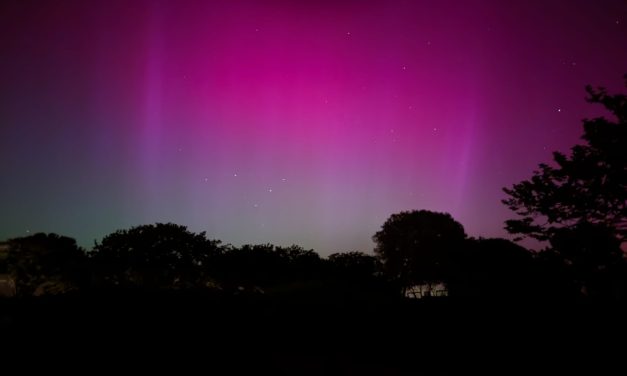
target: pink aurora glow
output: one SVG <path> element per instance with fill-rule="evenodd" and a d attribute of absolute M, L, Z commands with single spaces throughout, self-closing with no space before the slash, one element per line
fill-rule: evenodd
<path fill-rule="evenodd" d="M 11 3 L 3 14 L 23 15 L 6 26 L 18 40 L 8 44 L 9 61 L 3 63 L 1 77 L 13 95 L 2 95 L 6 105 L 3 149 L 19 162 L 3 168 L 3 174 L 18 177 L 16 186 L 2 194 L 14 216 L 0 235 L 15 236 L 28 229 L 65 233 L 87 243 L 121 227 L 159 221 L 173 221 L 234 244 L 264 242 L 302 245 L 322 252 L 372 249 L 371 236 L 390 214 L 401 210 L 424 209 L 450 212 L 474 236 L 504 236 L 503 221 L 511 215 L 500 203 L 501 189 L 527 177 L 538 163 L 549 160 L 551 150 L 565 150 L 578 140 L 581 118 L 596 113 L 583 100 L 586 83 L 618 87 L 627 59 L 624 54 L 615 58 L 617 44 L 625 45 L 625 7 L 610 1 L 607 9 L 580 2 L 565 10 L 560 2 L 522 2 L 512 5 L 496 1 L 466 2 L 383 1 L 305 2 L 259 1 L 209 2 L 175 1 L 123 2 L 70 2 L 28 6 Z M 47 139 L 27 139 L 22 124 L 30 124 L 34 133 L 57 127 Z M 34 141 L 41 154 L 26 156 L 23 146 Z M 26 171 L 37 176 L 39 187 L 27 187 Z M 54 149 L 59 155 L 51 160 L 44 151 Z M 55 178 L 64 173 L 72 184 Z"/>

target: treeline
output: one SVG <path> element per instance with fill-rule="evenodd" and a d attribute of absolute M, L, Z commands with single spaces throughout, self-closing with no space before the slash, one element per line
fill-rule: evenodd
<path fill-rule="evenodd" d="M 376 257 L 358 252 L 337 253 L 323 259 L 315 252 L 298 246 L 282 247 L 269 244 L 236 246 L 222 244 L 219 240 L 208 239 L 204 233 L 192 233 L 184 226 L 171 223 L 157 223 L 118 231 L 107 236 L 89 251 L 79 247 L 74 239 L 56 234 L 39 234 L 9 240 L 0 264 L 5 274 L 11 277 L 17 296 L 50 295 L 95 290 L 125 290 L 164 291 L 201 290 L 216 293 L 242 295 L 289 294 L 295 291 L 314 293 L 318 290 L 333 291 L 338 294 L 349 293 L 354 296 L 385 288 Z"/>
<path fill-rule="evenodd" d="M 568 249 L 586 249 L 597 258 L 569 260 L 554 251 L 534 253 L 508 240 L 473 238 L 466 235 L 462 226 L 447 214 L 422 210 L 393 214 L 374 237 L 377 245 L 374 256 L 358 252 L 336 253 L 324 258 L 315 252 L 298 246 L 282 247 L 269 244 L 235 247 L 207 238 L 205 233 L 192 233 L 184 226 L 170 223 L 145 225 L 118 231 L 107 236 L 88 251 L 79 247 L 74 239 L 54 234 L 38 234 L 9 240 L 1 264 L 14 286 L 14 293 L 19 296 L 35 296 L 102 291 L 200 291 L 220 295 L 269 296 L 293 299 L 394 299 L 405 296 L 422 298 L 433 297 L 432 285 L 440 284 L 447 299 L 474 299 L 498 301 L 569 300 L 624 300 L 627 289 L 627 265 L 622 257 L 619 243 L 608 234 L 583 233 L 589 243 L 570 244 Z"/>
<path fill-rule="evenodd" d="M 447 286 L 448 296 L 460 299 L 473 299 L 541 301 L 624 301 L 627 297 L 627 263 L 621 247 L 621 241 L 612 230 L 601 224 L 583 224 L 571 229 L 563 229 L 552 238 L 549 246 L 540 251 L 534 252 L 506 239 L 488 239 L 468 237 L 462 225 L 446 213 L 441 213 L 421 210 L 393 214 L 373 237 L 376 244 L 375 251 L 385 276 L 402 291 L 407 291 L 413 286 L 428 285 L 439 281 Z"/>
<path fill-rule="evenodd" d="M 88 251 L 79 247 L 73 239 L 53 234 L 39 234 L 10 240 L 1 263 L 16 284 L 19 298 L 0 299 L 0 327 L 11 345 L 14 352 L 29 358 L 47 356 L 65 360 L 72 357 L 93 360 L 92 364 L 160 368 L 169 362 L 177 369 L 227 370 L 228 374 L 393 374 L 448 374 L 459 355 L 481 360 L 473 366 L 485 371 L 484 363 L 493 357 L 529 362 L 527 353 L 512 351 L 512 345 L 532 346 L 534 350 L 553 354 L 555 348 L 573 348 L 589 359 L 588 347 L 606 349 L 611 342 L 583 341 L 577 336 L 588 329 L 609 334 L 616 329 L 615 310 L 608 316 L 594 313 L 596 306 L 564 304 L 564 311 L 553 303 L 625 299 L 618 288 L 626 283 L 623 260 L 609 268 L 591 267 L 581 275 L 581 265 L 600 265 L 564 262 L 562 255 L 548 251 L 533 253 L 505 239 L 479 239 L 466 236 L 463 227 L 448 214 L 414 210 L 392 215 L 375 236 L 376 256 L 357 252 L 339 253 L 323 258 L 313 251 L 296 246 L 250 245 L 236 247 L 208 239 L 204 233 L 192 233 L 186 227 L 170 223 L 139 226 L 110 234 Z M 401 299 L 408 290 L 436 282 L 447 286 L 448 296 L 417 300 Z M 581 277 L 597 289 L 597 293 L 582 293 Z M 544 340 L 548 333 L 560 333 L 560 342 Z M 601 277 L 614 281 L 607 286 L 591 283 Z M 529 357 L 544 366 L 544 358 Z"/>

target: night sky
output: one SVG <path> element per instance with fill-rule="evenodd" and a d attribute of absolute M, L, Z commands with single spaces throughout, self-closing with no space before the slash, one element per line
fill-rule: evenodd
<path fill-rule="evenodd" d="M 404 210 L 423 209 L 450 212 L 474 236 L 506 236 L 503 222 L 513 216 L 502 203 L 502 189 L 529 177 L 538 163 L 550 161 L 552 150 L 567 151 L 581 137 L 581 119 L 603 114 L 602 109 L 584 101 L 587 83 L 623 92 L 623 76 L 627 71 L 627 1 L 218 1 L 39 1 L 3 0 L 0 7 L 0 240 L 45 231 L 74 237 L 86 248 L 117 229 L 157 222 L 175 222 L 235 245 L 247 243 L 299 244 L 325 255 L 340 251 L 373 251 L 371 238 L 390 214 Z"/>

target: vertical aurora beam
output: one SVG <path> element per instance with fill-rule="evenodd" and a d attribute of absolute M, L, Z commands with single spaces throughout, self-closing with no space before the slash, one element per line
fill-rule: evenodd
<path fill-rule="evenodd" d="M 604 7 L 580 1 L 569 5 L 538 0 L 503 4 L 497 1 L 292 1 L 147 1 L 97 0 L 36 3 L 11 1 L 0 4 L 1 38 L 0 89 L 0 176 L 9 176 L 11 183 L 0 187 L 0 205 L 8 214 L 0 224 L 0 239 L 22 234 L 24 230 L 54 231 L 76 237 L 85 246 L 116 228 L 158 221 L 175 221 L 234 244 L 252 242 L 297 243 L 325 254 L 343 250 L 372 250 L 371 236 L 391 213 L 419 208 L 450 212 L 474 235 L 505 236 L 503 221 L 512 215 L 500 202 L 501 189 L 523 179 L 554 150 L 566 151 L 579 140 L 581 118 L 598 116 L 583 99 L 585 84 L 605 86 L 618 93 L 626 59 L 615 47 L 626 43 L 627 8 L 622 0 L 609 0 Z"/>
<path fill-rule="evenodd" d="M 159 197 L 160 187 L 165 182 L 160 182 L 160 171 L 163 167 L 160 162 L 160 154 L 163 153 L 164 129 L 165 125 L 164 120 L 163 73 L 165 53 L 162 26 L 162 11 L 158 2 L 149 5 L 146 11 L 148 20 L 146 24 L 146 43 L 142 58 L 144 69 L 141 113 L 140 113 L 138 157 L 139 161 L 139 172 L 138 183 L 142 186 L 141 190 L 144 194 L 145 204 L 142 208 L 144 215 L 154 211 L 152 206 L 159 205 Z"/>
<path fill-rule="evenodd" d="M 476 163 L 477 146 L 481 143 L 481 137 L 479 127 L 478 127 L 481 110 L 478 106 L 477 96 L 480 94 L 476 88 L 481 84 L 473 78 L 470 85 L 470 94 L 465 103 L 461 102 L 458 110 L 462 116 L 459 120 L 455 128 L 455 134 L 450 141 L 445 153 L 447 156 L 447 163 L 450 167 L 451 171 L 451 177 L 447 178 L 452 185 L 449 192 L 451 205 L 450 210 L 454 215 L 465 211 L 465 207 L 472 198 L 468 191 L 469 187 L 476 185 L 481 178 L 477 173 L 474 163 Z M 481 72 L 473 72 L 475 78 Z M 446 184 L 443 179 L 442 184 Z"/>

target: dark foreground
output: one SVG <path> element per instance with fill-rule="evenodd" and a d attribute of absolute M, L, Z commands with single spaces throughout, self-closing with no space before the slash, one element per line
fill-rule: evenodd
<path fill-rule="evenodd" d="M 101 292 L 83 296 L 72 296 L 0 301 L 0 327 L 2 331 L 3 365 L 7 370 L 14 367 L 22 371 L 44 368 L 48 374 L 83 373 L 145 374 L 157 372 L 161 374 L 377 375 L 518 374 L 626 374 L 626 309 L 621 306 L 584 304 L 464 302 L 446 300 L 414 301 L 356 301 L 254 296 L 220 296 L 201 293 L 167 294 Z"/>

